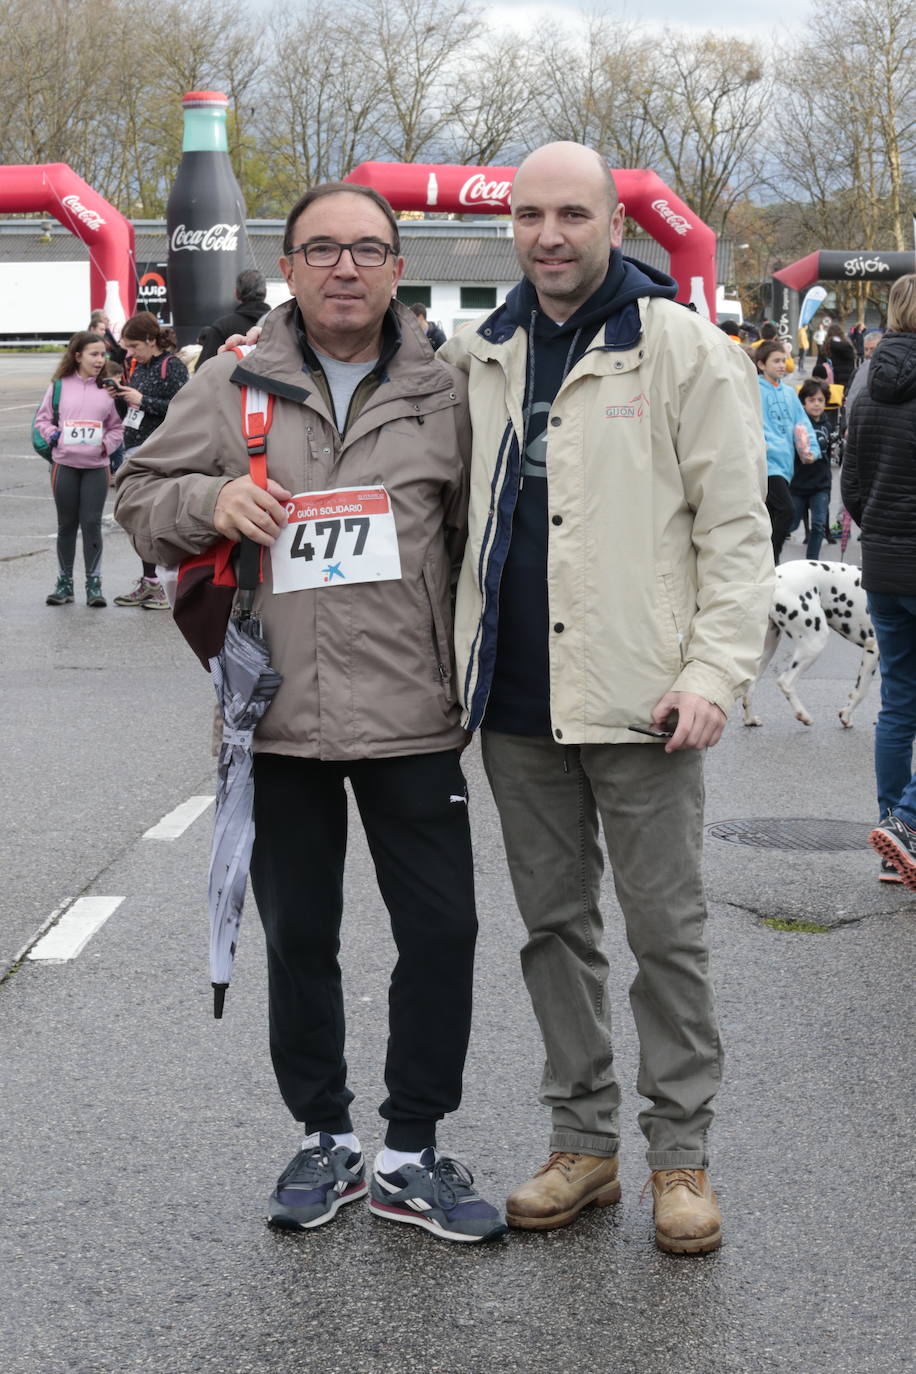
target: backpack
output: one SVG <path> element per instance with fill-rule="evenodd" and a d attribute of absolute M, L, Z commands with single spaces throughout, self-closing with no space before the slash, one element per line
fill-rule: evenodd
<path fill-rule="evenodd" d="M 209 671 L 209 660 L 219 654 L 223 646 L 227 626 L 237 592 L 252 593 L 262 578 L 263 547 L 246 538 L 238 542 L 225 537 L 218 540 L 202 553 L 184 558 L 175 571 L 173 617 L 179 629 L 205 668 Z M 242 429 L 249 456 L 249 473 L 255 483 L 265 489 L 267 484 L 266 443 L 273 416 L 274 397 L 258 389 L 241 386 Z M 241 359 L 250 349 L 247 345 L 234 350 Z"/>
<path fill-rule="evenodd" d="M 34 451 L 49 463 L 53 462 L 53 448 L 51 443 L 41 434 L 36 425 L 39 407 L 33 416 L 31 432 L 31 440 Z M 61 378 L 55 378 L 52 385 L 52 420 L 55 428 L 59 428 L 59 407 L 61 391 Z"/>

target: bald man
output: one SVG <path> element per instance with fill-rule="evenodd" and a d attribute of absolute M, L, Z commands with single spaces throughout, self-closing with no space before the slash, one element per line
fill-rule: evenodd
<path fill-rule="evenodd" d="M 614 1069 L 599 888 L 603 865 L 599 820 L 638 971 L 630 995 L 641 1047 L 637 1089 L 649 1102 L 639 1119 L 648 1142 L 657 1244 L 666 1251 L 691 1254 L 714 1250 L 721 1242 L 721 1216 L 708 1174 L 708 1134 L 723 1062 L 711 987 L 702 876 L 703 753 L 720 738 L 733 699 L 753 680 L 763 643 L 773 578 L 763 442 L 754 367 L 720 330 L 675 303 L 676 285 L 668 276 L 620 255 L 625 211 L 603 158 L 581 145 L 557 142 L 533 152 L 516 173 L 512 195 L 515 246 L 524 278 L 495 313 L 456 334 L 439 354 L 469 373 L 473 443 L 468 545 L 459 583 L 456 632 L 459 684 L 467 729 L 482 727 L 483 758 L 499 811 L 517 901 L 528 932 L 521 965 L 547 1051 L 540 1095 L 553 1120 L 546 1161 L 507 1201 L 507 1222 L 525 1230 L 566 1226 L 586 1207 L 618 1201 L 619 1089 Z"/>

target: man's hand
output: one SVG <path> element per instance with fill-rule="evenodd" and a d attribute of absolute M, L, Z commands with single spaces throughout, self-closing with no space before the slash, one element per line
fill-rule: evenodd
<path fill-rule="evenodd" d="M 246 474 L 225 484 L 221 489 L 216 502 L 213 518 L 214 526 L 219 533 L 238 542 L 244 536 L 261 545 L 272 545 L 283 527 L 288 523 L 287 513 L 281 502 L 289 501 L 292 494 L 270 478 L 265 491 Z"/>
<path fill-rule="evenodd" d="M 253 325 L 246 335 L 236 334 L 230 335 L 227 339 L 225 343 L 221 345 L 217 351 L 221 353 L 228 351 L 236 347 L 244 345 L 254 346 L 258 343 L 262 330 L 261 325 Z"/>
<path fill-rule="evenodd" d="M 705 749 L 717 743 L 725 727 L 726 717 L 720 708 L 697 694 L 686 692 L 668 692 L 658 701 L 651 714 L 652 724 L 659 729 L 664 729 L 667 717 L 673 712 L 677 714 L 677 724 L 672 737 L 665 745 L 665 753 L 683 749 Z"/>

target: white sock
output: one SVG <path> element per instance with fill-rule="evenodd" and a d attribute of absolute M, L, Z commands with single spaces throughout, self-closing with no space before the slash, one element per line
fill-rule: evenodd
<path fill-rule="evenodd" d="M 353 1132 L 347 1133 L 330 1133 L 336 1146 L 346 1146 L 351 1152 L 360 1153 L 361 1148 L 358 1139 Z M 320 1132 L 314 1132 L 303 1139 L 300 1149 L 305 1150 L 313 1148 L 320 1144 Z"/>
<path fill-rule="evenodd" d="M 411 1163 L 420 1164 L 422 1151 L 418 1152 L 403 1152 L 384 1147 L 380 1153 L 377 1166 L 381 1173 L 392 1173 L 397 1171 L 402 1165 Z"/>

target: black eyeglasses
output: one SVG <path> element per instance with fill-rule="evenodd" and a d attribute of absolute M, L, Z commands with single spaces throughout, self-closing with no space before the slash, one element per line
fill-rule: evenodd
<path fill-rule="evenodd" d="M 328 268 L 336 266 L 344 250 L 349 250 L 354 264 L 359 267 L 380 267 L 384 265 L 389 254 L 395 257 L 395 250 L 388 245 L 370 240 L 359 241 L 352 243 L 342 243 L 326 240 L 317 240 L 294 246 L 290 250 L 290 255 L 302 251 L 307 265 L 320 268 Z"/>

